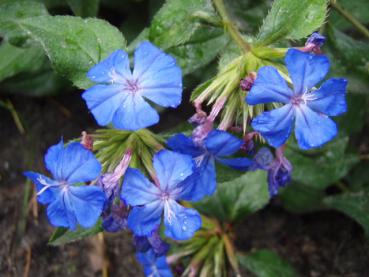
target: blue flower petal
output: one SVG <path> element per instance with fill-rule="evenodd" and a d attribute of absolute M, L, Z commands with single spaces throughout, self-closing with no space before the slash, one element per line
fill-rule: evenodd
<path fill-rule="evenodd" d="M 294 113 L 294 107 L 289 104 L 279 108 L 275 109 L 271 111 L 265 112 L 253 119 L 251 124 L 254 130 L 258 131 L 267 141 L 270 145 L 276 148 L 281 146 L 286 142 L 290 135 L 293 127 Z"/>
<path fill-rule="evenodd" d="M 146 236 L 150 234 L 153 230 L 159 226 L 161 220 L 161 216 L 163 211 L 163 207 L 162 202 L 158 200 L 150 203 L 143 206 L 138 206 L 133 208 L 130 213 L 128 217 L 128 226 L 136 235 L 141 236 Z"/>
<path fill-rule="evenodd" d="M 194 157 L 200 156 L 204 151 L 199 147 L 195 145 L 192 139 L 180 133 L 180 134 L 173 135 L 173 136 L 168 139 L 167 144 L 170 148 L 177 152 L 184 154 L 188 154 Z"/>
<path fill-rule="evenodd" d="M 87 72 L 87 77 L 91 80 L 97 83 L 123 83 L 125 79 L 131 76 L 129 64 L 129 58 L 126 52 L 122 50 L 117 50 L 108 57 L 90 69 L 88 73 Z"/>
<path fill-rule="evenodd" d="M 164 213 L 165 235 L 169 237 L 176 240 L 186 240 L 191 238 L 194 234 L 201 226 L 201 218 L 198 212 L 194 209 L 189 208 L 185 208 L 173 200 L 168 200 L 164 206 Z"/>
<path fill-rule="evenodd" d="M 212 154 L 219 157 L 231 155 L 238 151 L 244 142 L 236 137 L 224 131 L 218 130 L 212 130 L 208 135 L 205 140 L 205 146 L 208 151 Z"/>
<path fill-rule="evenodd" d="M 146 252 L 139 252 L 136 254 L 137 260 L 141 263 L 144 268 L 144 270 L 145 276 L 156 277 L 171 277 L 173 276 L 170 269 L 169 265 L 167 264 L 166 257 L 164 256 L 160 256 L 158 257 L 154 251 L 150 249 Z"/>
<path fill-rule="evenodd" d="M 128 168 L 125 174 L 121 193 L 121 197 L 127 204 L 135 206 L 140 205 L 144 205 L 159 199 L 160 197 L 160 193 L 159 189 L 144 176 L 138 169 Z"/>
<path fill-rule="evenodd" d="M 286 54 L 285 61 L 288 71 L 293 83 L 295 93 L 301 94 L 306 92 L 313 87 L 324 78 L 327 74 L 329 70 L 330 65 L 329 61 L 327 57 L 323 55 L 316 55 L 299 51 L 295 49 L 289 49 Z"/>
<path fill-rule="evenodd" d="M 113 124 L 115 128 L 126 130 L 132 130 L 132 131 L 144 128 L 156 124 L 159 120 L 159 116 L 156 110 L 149 105 L 142 97 L 138 95 L 133 93 L 129 93 L 125 99 L 122 105 L 120 105 L 117 111 L 114 115 L 113 120 Z"/>
<path fill-rule="evenodd" d="M 251 160 L 247 158 L 240 158 L 224 159 L 218 158 L 217 161 L 234 169 L 239 170 L 248 170 L 253 163 L 252 160 Z"/>
<path fill-rule="evenodd" d="M 45 157 L 45 161 L 47 169 L 51 172 L 56 180 L 61 181 L 66 181 L 70 184 L 78 182 L 85 182 L 93 180 L 99 176 L 101 170 L 101 166 L 97 159 L 94 157 L 93 153 L 82 146 L 79 142 L 75 142 L 71 143 L 65 147 L 63 145 L 63 140 L 58 144 L 50 147 Z"/>
<path fill-rule="evenodd" d="M 275 68 L 271 66 L 264 66 L 258 71 L 256 79 L 251 89 L 246 98 L 246 102 L 251 105 L 274 102 L 288 103 L 293 95 L 292 90 L 288 86 L 285 80 L 281 76 Z"/>
<path fill-rule="evenodd" d="M 115 114 L 118 109 L 123 103 L 127 97 L 128 93 L 122 85 L 96 85 L 85 91 L 82 95 L 82 97 L 86 102 L 87 106 L 100 126 L 105 126 L 109 124 L 112 120 Z"/>
<path fill-rule="evenodd" d="M 335 137 L 337 133 L 337 127 L 334 121 L 327 116 L 322 114 L 319 114 L 312 110 L 306 105 L 300 105 L 300 108 L 296 108 L 296 122 L 295 133 L 298 143 L 301 148 L 305 150 L 313 148 L 318 147 L 326 143 Z"/>
<path fill-rule="evenodd" d="M 78 222 L 81 226 L 85 228 L 89 228 L 95 225 L 102 212 L 105 200 L 105 195 L 103 191 L 99 187 L 95 186 L 77 186 L 79 187 L 70 186 L 65 196 L 71 205 L 72 209 L 68 211 L 74 214 Z"/>
<path fill-rule="evenodd" d="M 68 214 L 65 202 L 65 192 L 61 191 L 60 192 L 56 197 L 54 201 L 47 207 L 47 214 L 49 221 L 53 226 L 58 227 L 62 227 L 69 228 L 73 230 L 75 230 L 77 225 L 77 219 L 72 215 Z"/>
<path fill-rule="evenodd" d="M 29 171 L 24 173 L 24 175 L 28 178 L 35 184 L 37 192 L 39 192 L 43 189 L 45 190 L 39 195 L 37 197 L 38 202 L 42 204 L 48 204 L 55 200 L 56 194 L 57 196 L 60 190 L 60 189 L 57 182 L 41 174 L 36 173 L 36 172 Z M 45 189 L 46 185 L 51 185 L 49 188 Z"/>
<path fill-rule="evenodd" d="M 176 64 L 175 59 L 171 56 L 166 54 L 158 48 L 149 42 L 142 42 L 135 51 L 134 63 L 133 78 L 138 80 L 140 91 L 140 95 L 161 106 L 168 107 L 176 107 L 180 104 L 182 95 L 182 76 L 181 69 Z"/>
<path fill-rule="evenodd" d="M 182 193 L 177 198 L 181 200 L 192 201 L 198 201 L 207 195 L 211 195 L 215 192 L 216 188 L 216 175 L 214 158 L 208 155 L 203 158 L 203 159 L 199 167 L 195 169 L 194 174 L 189 177 L 183 182 L 181 184 L 182 189 Z"/>
<path fill-rule="evenodd" d="M 163 150 L 154 155 L 153 161 L 153 165 L 162 191 L 170 192 L 174 190 L 180 182 L 184 180 L 193 173 L 194 162 L 192 160 L 191 156 L 185 155 L 167 150 Z"/>
<path fill-rule="evenodd" d="M 308 94 L 308 97 L 311 97 L 312 100 L 308 100 L 306 104 L 312 109 L 330 116 L 336 116 L 346 112 L 347 108 L 346 101 L 346 92 L 347 82 L 345 79 L 337 78 L 332 78 L 323 83 L 319 89 L 312 92 Z"/>

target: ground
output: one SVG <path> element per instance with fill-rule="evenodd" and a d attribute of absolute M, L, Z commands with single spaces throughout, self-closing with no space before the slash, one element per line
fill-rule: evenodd
<path fill-rule="evenodd" d="M 10 98 L 21 117 L 27 133 L 22 136 L 18 131 L 10 114 L 4 109 L 0 109 L 0 207 L 0 276 L 101 276 L 104 263 L 108 264 L 110 276 L 142 276 L 143 274 L 135 259 L 134 249 L 128 231 L 114 235 L 104 234 L 104 243 L 97 237 L 59 247 L 48 246 L 47 242 L 54 229 L 48 225 L 43 207 L 23 202 L 26 191 L 26 179 L 21 173 L 26 170 L 45 171 L 43 164 L 43 154 L 50 145 L 54 144 L 63 136 L 66 140 L 79 136 L 82 130 L 92 130 L 97 127 L 79 95 L 75 92 L 62 97 L 52 97 L 39 99 L 20 96 Z M 302 215 L 294 215 L 284 210 L 276 199 L 266 208 L 250 217 L 237 228 L 236 247 L 245 252 L 255 249 L 269 248 L 274 250 L 294 265 L 301 276 L 353 276 L 368 276 L 367 265 L 369 258 L 369 246 L 359 226 L 350 219 L 341 214 L 331 211 L 325 211 Z M 170 112 L 164 115 L 166 124 L 174 126 L 180 117 L 186 118 L 190 114 L 183 109 L 178 112 Z M 105 247 L 105 261 L 101 257 Z M 22 211 L 27 211 L 25 216 Z"/>

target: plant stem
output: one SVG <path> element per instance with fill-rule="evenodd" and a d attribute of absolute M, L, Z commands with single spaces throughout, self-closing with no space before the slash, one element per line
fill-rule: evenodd
<path fill-rule="evenodd" d="M 336 0 L 331 0 L 330 3 L 331 6 L 340 14 L 347 20 L 358 30 L 364 35 L 368 38 L 369 38 L 369 30 L 360 22 L 350 13 L 344 9 L 343 9 L 341 5 L 340 6 Z"/>
<path fill-rule="evenodd" d="M 230 19 L 227 13 L 223 0 L 213 0 L 214 5 L 217 11 L 221 17 L 225 28 L 229 33 L 233 40 L 243 49 L 245 53 L 249 52 L 251 48 L 249 44 L 245 41 L 236 27 Z"/>
<path fill-rule="evenodd" d="M 1 101 L 0 99 L 0 106 L 4 107 L 5 108 L 10 112 L 12 116 L 16 126 L 18 130 L 21 135 L 25 134 L 25 130 L 23 126 L 20 118 L 12 103 L 8 98 L 7 101 Z"/>

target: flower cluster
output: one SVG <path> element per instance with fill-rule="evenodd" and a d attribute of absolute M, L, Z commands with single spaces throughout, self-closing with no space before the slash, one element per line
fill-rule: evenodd
<path fill-rule="evenodd" d="M 52 225 L 76 230 L 78 225 L 87 228 L 94 226 L 101 215 L 103 229 L 113 233 L 128 227 L 134 234 L 134 240 L 137 251 L 137 258 L 143 266 L 146 276 L 172 276 L 165 257 L 170 246 L 160 237 L 161 226 L 166 237 L 176 240 L 189 240 L 202 225 L 201 214 L 182 201 L 198 201 L 215 193 L 217 180 L 216 171 L 217 163 L 239 170 L 267 170 L 270 197 L 277 195 L 280 188 L 286 186 L 291 180 L 292 166 L 284 155 L 285 145 L 293 129 L 299 146 L 303 149 L 318 147 L 331 140 L 337 133 L 336 124 L 328 117 L 338 115 L 346 111 L 345 93 L 347 80 L 334 78 L 323 83 L 319 88 L 314 87 L 325 77 L 329 69 L 329 62 L 326 56 L 289 48 L 285 61 L 292 83 L 293 89 L 274 67 L 266 66 L 242 81 L 242 89 L 247 92 L 246 104 L 282 103 L 278 108 L 262 113 L 252 120 L 251 125 L 254 130 L 241 138 L 226 131 L 214 128 L 216 116 L 225 104 L 222 99 L 216 102 L 209 116 L 197 106 L 197 112 L 189 121 L 197 125 L 191 136 L 176 134 L 168 139 L 167 146 L 172 150 L 162 149 L 152 156 L 152 170 L 149 178 L 137 168 L 130 167 L 134 145 L 126 151 L 120 162 L 112 172 L 102 172 L 100 162 L 93 156 L 93 141 L 84 133 L 82 143 L 74 142 L 64 145 L 63 140 L 49 149 L 45 157 L 45 164 L 53 179 L 31 171 L 24 174 L 35 183 L 39 202 L 47 206 L 47 215 Z M 150 126 L 160 121 L 158 113 L 146 100 L 164 107 L 178 107 L 182 97 L 182 81 L 181 70 L 176 64 L 175 59 L 148 42 L 143 42 L 134 52 L 134 65 L 131 71 L 128 54 L 122 50 L 117 50 L 90 70 L 87 75 L 96 84 L 81 95 L 99 125 L 105 126 L 111 123 L 117 129 L 136 130 Z M 254 137 L 263 137 L 275 150 L 275 158 L 269 149 L 264 147 L 254 152 Z M 323 42 L 321 37 L 314 35 L 307 44 L 312 49 L 320 48 Z M 245 151 L 248 156 L 256 152 L 254 157 L 245 157 Z"/>

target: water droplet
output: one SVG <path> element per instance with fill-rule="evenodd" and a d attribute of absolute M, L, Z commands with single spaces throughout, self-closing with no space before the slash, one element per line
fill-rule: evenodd
<path fill-rule="evenodd" d="M 185 231 L 187 230 L 187 227 L 186 226 L 182 226 L 182 230 Z"/>

